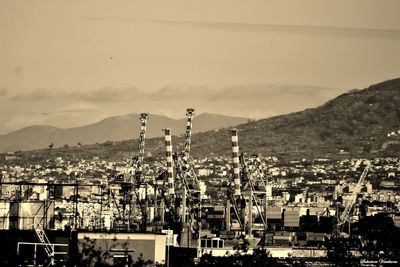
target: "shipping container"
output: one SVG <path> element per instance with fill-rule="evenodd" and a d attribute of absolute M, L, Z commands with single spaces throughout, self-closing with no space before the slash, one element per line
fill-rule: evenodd
<path fill-rule="evenodd" d="M 282 214 L 281 209 L 280 207 L 270 207 L 268 208 L 267 209 L 267 218 L 270 219 L 280 219 L 282 218 Z"/>

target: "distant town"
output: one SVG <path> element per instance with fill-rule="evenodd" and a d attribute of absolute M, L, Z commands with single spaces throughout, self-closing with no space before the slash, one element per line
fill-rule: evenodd
<path fill-rule="evenodd" d="M 232 159 L 228 157 L 192 158 L 193 169 L 198 180 L 200 197 L 197 208 L 198 231 L 192 224 L 189 228 L 192 234 L 185 246 L 200 248 L 202 254 L 210 252 L 214 255 L 223 255 L 228 251 L 233 251 L 231 244 L 241 233 L 260 238 L 273 257 L 284 258 L 323 258 L 328 256 L 327 243 L 333 236 L 339 214 L 351 201 L 366 164 L 371 166 L 356 196 L 356 200 L 343 230 L 347 238 L 353 235 L 352 230 L 360 234 L 360 224 L 368 218 L 380 216 L 393 223 L 395 227 L 400 227 L 400 193 L 399 189 L 400 163 L 398 158 L 350 159 L 334 161 L 324 158 L 309 160 L 300 160 L 283 163 L 276 157 L 257 157 L 259 164 L 257 172 L 263 175 L 265 184 L 263 198 L 250 204 L 247 196 L 241 198 L 244 204 L 235 216 L 234 209 L 227 211 L 226 204 L 229 200 L 230 190 L 233 184 L 232 174 Z M 60 157 L 45 160 L 44 164 L 4 165 L 0 166 L 1 176 L 0 205 L 0 229 L 13 229 L 28 230 L 34 228 L 34 218 L 38 216 L 44 229 L 53 230 L 107 231 L 124 230 L 166 233 L 170 237 L 170 246 L 183 246 L 182 235 L 168 230 L 162 230 L 162 226 L 167 220 L 161 212 L 160 196 L 161 192 L 156 181 L 167 165 L 165 158 L 152 158 L 150 162 L 145 159 L 143 166 L 144 180 L 154 182 L 138 187 L 136 201 L 144 202 L 148 210 L 146 215 L 139 212 L 137 207 L 128 207 L 131 203 L 125 201 L 122 188 L 111 184 L 109 179 L 119 173 L 126 175 L 130 160 L 116 162 L 100 160 L 97 156 L 90 160 L 66 160 Z M 166 262 L 165 252 L 160 258 L 152 258 L 153 261 Z M 5 154 L 6 160 L 15 160 L 13 153 Z M 145 229 L 139 226 L 145 215 Z M 356 250 L 361 245 L 355 245 L 351 249 Z M 249 159 L 253 155 L 246 155 Z M 361 242 L 368 242 L 360 238 Z M 214 244 L 214 240 L 221 240 Z M 191 212 L 187 211 L 188 218 Z"/>

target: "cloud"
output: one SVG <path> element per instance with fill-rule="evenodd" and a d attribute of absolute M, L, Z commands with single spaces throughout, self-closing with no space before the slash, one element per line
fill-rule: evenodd
<path fill-rule="evenodd" d="M 400 39 L 400 29 L 379 29 L 365 28 L 343 27 L 324 26 L 304 25 L 283 25 L 269 24 L 247 23 L 223 22 L 199 21 L 181 21 L 159 20 L 148 19 L 147 21 L 157 23 L 167 24 L 181 26 L 187 26 L 199 28 L 205 28 L 224 31 L 247 32 L 275 32 L 295 34 L 342 37 L 351 38 L 365 38 L 388 39 Z"/>
<path fill-rule="evenodd" d="M 80 114 L 83 112 L 85 112 L 95 110 L 99 108 L 100 107 L 96 105 L 91 103 L 76 101 L 69 103 L 59 108 L 57 112 L 53 113 L 56 115 L 63 114 L 63 115 L 67 114 L 71 114 L 76 113 Z"/>
<path fill-rule="evenodd" d="M 277 84 L 272 84 L 262 83 L 260 84 L 247 84 L 230 86 L 218 91 L 215 91 L 208 97 L 209 101 L 238 101 L 251 100 L 256 101 L 258 100 L 265 101 L 269 99 L 296 98 L 325 98 L 325 95 L 334 95 L 342 89 L 312 86 Z"/>
<path fill-rule="evenodd" d="M 207 21 L 174 20 L 151 19 L 131 18 L 101 17 L 78 17 L 79 20 L 94 22 L 103 21 L 125 22 L 129 23 L 136 22 L 147 22 L 165 24 L 179 26 L 187 26 L 197 28 L 204 28 L 223 31 L 246 32 L 262 32 L 266 33 L 271 32 L 308 35 L 342 37 L 348 38 L 389 39 L 400 40 L 400 29 L 370 28 L 348 27 L 325 26 L 311 25 L 294 25 L 274 24 L 252 23 L 225 22 Z"/>
<path fill-rule="evenodd" d="M 8 90 L 5 88 L 0 88 L 0 97 L 6 96 L 8 94 Z"/>
<path fill-rule="evenodd" d="M 273 24 L 251 23 L 224 22 L 208 21 L 187 21 L 151 19 L 127 18 L 103 17 L 79 17 L 80 20 L 95 22 L 100 21 L 133 22 L 146 22 L 166 24 L 178 26 L 186 26 L 198 28 L 204 28 L 223 31 L 246 32 L 262 32 L 266 33 L 271 32 L 308 35 L 326 36 L 353 38 L 391 39 L 398 40 L 400 39 L 400 29 L 369 28 L 349 27 L 322 26 L 312 25 L 289 25 Z"/>
<path fill-rule="evenodd" d="M 70 95 L 78 99 L 83 100 L 90 102 L 107 102 L 124 101 L 139 98 L 145 95 L 135 87 L 105 87 L 103 88 L 82 93 L 75 93 Z"/>
<path fill-rule="evenodd" d="M 11 96 L 11 100 L 16 101 L 42 101 L 60 99 L 66 97 L 68 94 L 62 90 L 58 90 L 49 88 L 39 88 L 41 89 L 36 89 L 28 93 L 20 93 L 12 97 Z"/>
<path fill-rule="evenodd" d="M 128 22 L 132 22 L 143 21 L 142 19 L 134 18 L 121 18 L 109 17 L 103 16 L 105 17 L 78 17 L 78 20 L 94 22 L 103 21 L 113 21 Z"/>
<path fill-rule="evenodd" d="M 192 98 L 197 99 L 203 99 L 207 97 L 211 92 L 209 88 L 205 85 L 191 85 L 183 83 L 170 83 L 165 86 L 156 92 L 149 95 L 152 99 L 159 100 L 159 99 L 163 100 L 170 99 L 188 99 Z"/>

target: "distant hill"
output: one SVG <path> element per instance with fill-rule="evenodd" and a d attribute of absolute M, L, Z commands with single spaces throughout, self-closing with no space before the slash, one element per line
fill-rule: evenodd
<path fill-rule="evenodd" d="M 400 78 L 373 85 L 363 90 L 352 90 L 339 96 L 316 108 L 308 109 L 303 111 L 245 123 L 236 127 L 239 131 L 239 142 L 240 150 L 249 154 L 254 153 L 276 156 L 283 160 L 296 158 L 339 157 L 371 157 L 379 155 L 386 155 L 399 156 L 400 151 L 389 142 L 387 136 L 389 132 L 400 130 Z M 230 156 L 231 146 L 229 129 L 222 129 L 195 134 L 192 138 L 192 156 L 211 156 L 215 155 Z M 90 148 L 92 152 L 96 151 L 100 156 L 104 155 L 102 151 L 112 151 L 116 154 L 126 152 L 136 152 L 137 142 L 125 141 L 109 147 L 100 146 Z M 146 149 L 154 155 L 163 155 L 164 149 L 162 139 L 153 139 L 146 142 Z M 183 144 L 183 138 L 176 138 L 172 140 L 175 147 Z"/>
<path fill-rule="evenodd" d="M 54 143 L 55 147 L 60 147 L 65 145 L 72 146 L 76 146 L 78 142 L 85 145 L 88 144 L 102 143 L 108 141 L 119 141 L 137 138 L 139 136 L 140 126 L 139 114 L 128 114 L 126 115 L 110 117 L 89 125 L 78 127 L 63 129 L 50 126 L 32 126 L 0 136 L 0 152 L 7 152 L 21 150 L 30 150 L 44 148 L 48 147 L 49 143 Z M 249 119 L 243 118 L 204 113 L 194 117 L 193 132 L 197 133 L 215 129 L 233 126 L 246 122 Z M 172 129 L 173 134 L 179 135 L 184 133 L 186 128 L 186 119 L 177 120 L 165 116 L 149 114 L 149 117 L 146 137 L 149 138 L 159 137 L 163 135 L 162 129 L 167 127 Z"/>
<path fill-rule="evenodd" d="M 322 157 L 343 154 L 348 154 L 356 156 L 370 156 L 375 154 L 384 153 L 386 149 L 390 150 L 390 147 L 381 147 L 387 143 L 387 133 L 400 130 L 400 78 L 373 85 L 363 90 L 352 90 L 335 98 L 316 108 L 294 113 L 251 122 L 238 126 L 239 134 L 239 145 L 242 151 L 250 153 L 260 153 L 266 155 L 275 155 L 284 158 L 289 156 L 304 157 Z M 228 131 L 209 132 L 196 135 L 192 141 L 193 147 L 192 151 L 196 154 L 206 154 L 210 152 L 217 154 L 229 155 L 230 144 Z M 394 154 L 399 156 L 400 151 Z"/>
<path fill-rule="evenodd" d="M 47 147 L 50 143 L 48 141 L 48 137 L 55 132 L 61 130 L 61 129 L 55 127 L 49 126 L 29 126 L 11 133 L 0 136 L 0 151 L 4 152 L 20 150 L 30 150 Z"/>
<path fill-rule="evenodd" d="M 379 83 L 362 90 L 352 90 L 339 96 L 316 108 L 256 121 L 249 121 L 242 119 L 243 124 L 236 126 L 239 131 L 239 142 L 240 150 L 247 153 L 257 153 L 268 156 L 276 156 L 283 160 L 296 158 L 339 157 L 350 157 L 399 156 L 399 142 L 394 142 L 388 137 L 388 133 L 400 131 L 400 78 Z M 203 122 L 213 130 L 192 135 L 192 148 L 191 152 L 193 156 L 213 156 L 217 155 L 230 156 L 231 146 L 229 128 L 234 125 L 235 120 L 228 125 L 224 125 L 225 129 L 216 130 L 214 123 L 213 115 L 206 114 L 195 119 L 194 128 L 195 132 L 206 129 L 201 126 Z M 63 149 L 54 151 L 54 155 L 70 156 L 88 158 L 95 156 L 106 159 L 129 158 L 132 153 L 137 153 L 137 140 L 131 140 L 84 146 L 80 148 Z M 146 152 L 154 156 L 163 156 L 165 150 L 163 138 L 154 138 L 146 140 Z M 172 141 L 175 150 L 183 147 L 183 137 L 174 137 Z M 177 122 L 176 133 L 183 133 L 183 122 Z M 130 125 L 137 125 L 136 118 L 132 118 Z M 158 132 L 165 125 L 157 125 Z"/>

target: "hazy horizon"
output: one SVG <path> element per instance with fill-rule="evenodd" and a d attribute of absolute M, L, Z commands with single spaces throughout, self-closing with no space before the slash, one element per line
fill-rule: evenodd
<path fill-rule="evenodd" d="M 239 85 L 210 90 L 205 86 L 192 86 L 181 84 L 170 84 L 155 92 L 145 93 L 134 87 L 107 87 L 85 93 L 74 93 L 66 91 L 53 89 L 40 89 L 8 96 L 8 101 L 12 101 L 15 107 L 27 106 L 34 108 L 40 105 L 46 106 L 42 113 L 35 114 L 32 118 L 38 118 L 29 124 L 15 124 L 7 133 L 3 127 L 1 134 L 6 134 L 33 125 L 47 125 L 62 128 L 77 127 L 97 122 L 109 117 L 146 112 L 158 115 L 163 115 L 175 119 L 185 118 L 185 111 L 188 106 L 196 109 L 195 115 L 200 115 L 206 113 L 253 119 L 261 119 L 303 110 L 307 108 L 313 108 L 320 105 L 342 93 L 341 89 L 306 86 L 271 84 L 255 84 Z M 172 106 L 167 110 L 163 110 L 162 103 L 168 98 Z M 292 101 L 292 105 L 281 106 L 278 99 L 286 99 L 286 101 Z M 239 105 L 253 106 L 247 110 L 241 110 Z M 191 94 L 185 94 L 184 91 L 189 88 L 191 90 Z M 131 101 L 138 102 L 135 107 L 131 107 Z M 118 109 L 111 108 L 118 102 Z M 86 116 L 81 116 L 83 111 Z M 84 102 L 85 106 L 79 106 Z M 252 95 L 246 97 L 247 93 Z"/>
<path fill-rule="evenodd" d="M 166 115 L 173 118 L 183 118 L 185 107 L 194 106 L 199 114 L 204 112 L 252 118 L 263 118 L 297 111 L 318 106 L 340 94 L 355 88 L 361 89 L 384 80 L 400 77 L 400 23 L 397 12 L 400 8 L 400 1 L 381 2 L 366 0 L 323 2 L 318 0 L 286 1 L 189 1 L 173 0 L 166 2 L 136 1 L 70 1 L 66 2 L 45 0 L 24 2 L 0 0 L 0 33 L 2 37 L 0 56 L 0 135 L 34 124 L 46 124 L 65 128 L 87 124 L 118 114 L 147 112 Z"/>

